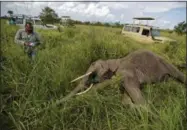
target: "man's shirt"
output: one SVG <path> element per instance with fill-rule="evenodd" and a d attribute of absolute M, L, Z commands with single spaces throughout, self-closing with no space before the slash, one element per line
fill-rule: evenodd
<path fill-rule="evenodd" d="M 19 30 L 18 30 L 15 36 L 15 43 L 19 44 L 24 45 L 25 42 L 32 42 L 38 44 L 40 43 L 40 39 L 38 34 L 35 32 L 28 34 L 27 33 L 25 30 L 26 29 L 21 29 Z"/>

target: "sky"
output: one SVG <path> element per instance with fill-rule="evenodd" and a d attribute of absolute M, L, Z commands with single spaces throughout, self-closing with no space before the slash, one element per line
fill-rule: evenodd
<path fill-rule="evenodd" d="M 169 1 L 171 2 L 139 2 L 136 0 L 136 2 L 93 2 L 89 1 L 81 2 L 76 2 L 76 0 L 73 1 L 75 2 L 52 2 L 54 1 L 46 2 L 48 1 L 37 2 L 33 0 L 33 2 L 5 2 L 5 1 L 1 3 L 1 16 L 6 15 L 8 10 L 12 10 L 15 14 L 25 14 L 34 16 L 38 16 L 43 8 L 47 6 L 48 6 L 55 10 L 59 17 L 64 16 L 71 16 L 72 19 L 77 20 L 85 21 L 89 21 L 96 22 L 94 21 L 107 22 L 120 22 L 121 24 L 126 23 L 132 23 L 133 21 L 132 17 L 152 17 L 156 19 L 153 21 L 149 21 L 149 24 L 155 26 L 166 29 L 168 28 L 171 29 L 180 22 L 185 21 L 186 21 L 186 2 L 181 2 L 183 1 L 178 0 L 179 2 L 173 1 L 175 2 Z"/>

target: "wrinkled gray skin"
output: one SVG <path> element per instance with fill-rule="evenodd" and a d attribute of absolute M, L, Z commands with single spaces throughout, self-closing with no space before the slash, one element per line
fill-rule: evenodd
<path fill-rule="evenodd" d="M 127 55 L 126 57 L 118 59 L 100 60 L 95 61 L 97 62 L 92 63 L 86 73 L 93 71 L 99 78 L 99 79 L 98 83 L 102 83 L 106 79 L 110 79 L 113 75 L 117 74 L 121 75 L 121 86 L 120 90 L 123 96 L 122 97 L 122 103 L 125 104 L 133 104 L 131 103 L 140 104 L 145 104 L 146 102 L 142 95 L 141 89 L 140 88 L 141 84 L 149 84 L 163 81 L 169 77 L 172 77 L 182 83 L 186 83 L 184 74 L 171 64 L 167 62 L 159 56 L 150 51 L 144 50 L 137 50 Z M 83 79 L 82 80 L 78 86 L 72 91 L 71 96 L 73 95 L 82 89 L 87 87 L 91 84 L 87 81 L 90 76 L 88 78 L 88 76 Z"/>

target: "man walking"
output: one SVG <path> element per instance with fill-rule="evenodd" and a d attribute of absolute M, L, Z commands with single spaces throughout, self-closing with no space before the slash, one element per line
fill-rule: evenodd
<path fill-rule="evenodd" d="M 21 29 L 17 31 L 15 38 L 15 43 L 19 44 L 24 46 L 24 50 L 27 54 L 29 58 L 34 59 L 34 58 L 36 54 L 36 45 L 37 47 L 40 43 L 40 40 L 39 35 L 35 32 L 34 32 L 33 28 L 32 23 L 28 22 L 25 25 L 25 29 Z"/>

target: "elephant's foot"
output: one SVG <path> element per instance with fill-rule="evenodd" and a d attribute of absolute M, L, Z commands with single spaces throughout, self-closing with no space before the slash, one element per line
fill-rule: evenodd
<path fill-rule="evenodd" d="M 128 93 L 124 93 L 122 96 L 122 102 L 123 106 L 130 106 L 130 108 L 133 104 L 132 100 L 131 99 L 127 94 Z"/>

